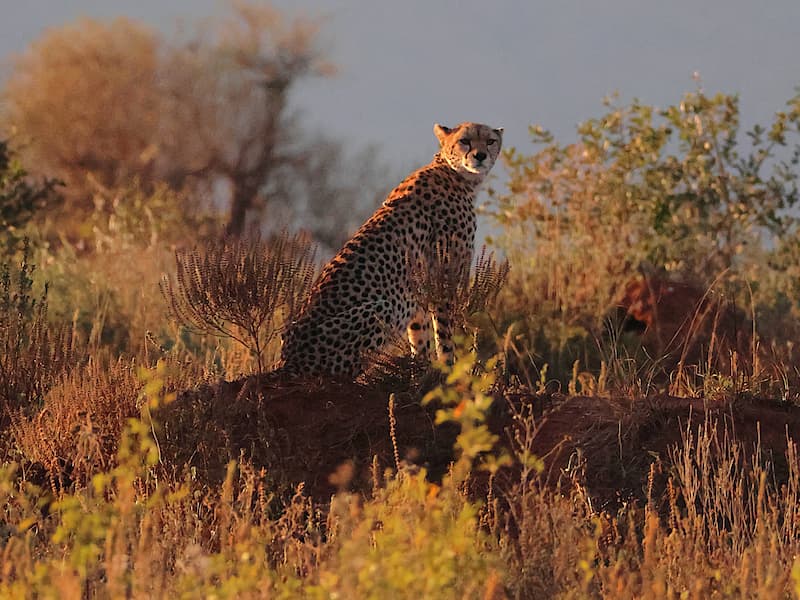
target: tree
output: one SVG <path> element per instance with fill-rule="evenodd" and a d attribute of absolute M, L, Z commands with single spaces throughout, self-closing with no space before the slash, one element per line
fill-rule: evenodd
<path fill-rule="evenodd" d="M 159 39 L 147 29 L 129 20 L 119 19 L 107 25 L 91 20 L 83 20 L 73 25 L 50 31 L 17 60 L 4 91 L 6 106 L 4 121 L 16 135 L 13 139 L 24 163 L 35 167 L 38 174 L 54 174 L 64 181 L 67 209 L 92 210 L 92 196 L 87 177 L 106 187 L 115 187 L 134 176 L 148 182 L 155 176 L 152 159 L 158 143 L 160 100 L 157 86 Z"/>
<path fill-rule="evenodd" d="M 334 70 L 318 47 L 318 22 L 305 18 L 288 19 L 271 7 L 233 1 L 232 10 L 227 18 L 196 29 L 183 39 L 168 41 L 136 22 L 120 19 L 107 24 L 89 19 L 48 33 L 17 60 L 4 92 L 7 107 L 0 117 L 15 133 L 14 141 L 27 162 L 60 177 L 67 183 L 65 211 L 81 215 L 104 208 L 99 190 L 113 190 L 136 180 L 146 193 L 162 181 L 174 189 L 187 192 L 186 212 L 201 208 L 219 209 L 222 199 L 227 201 L 225 225 L 228 234 L 241 235 L 249 218 L 267 204 L 300 205 L 307 199 L 280 195 L 300 189 L 307 193 L 315 186 L 285 186 L 284 181 L 327 178 L 309 170 L 309 164 L 328 166 L 317 158 L 319 137 L 305 133 L 289 99 L 294 86 L 304 78 L 326 76 Z M 372 194 L 361 191 L 336 198 L 340 204 L 371 205 Z M 330 211 L 334 219 L 353 212 L 348 205 L 348 211 Z"/>
<path fill-rule="evenodd" d="M 187 153 L 194 161 L 171 178 L 210 174 L 209 180 L 224 179 L 230 187 L 230 206 L 225 233 L 238 236 L 244 231 L 247 215 L 256 202 L 260 192 L 286 167 L 293 171 L 306 162 L 310 148 L 294 141 L 302 138 L 296 119 L 289 107 L 289 95 L 292 87 L 304 77 L 325 75 L 332 72 L 332 66 L 324 60 L 316 46 L 318 24 L 305 18 L 288 23 L 275 9 L 238 2 L 233 15 L 216 29 L 200 33 L 188 44 L 173 48 L 165 68 L 165 93 L 166 113 L 171 117 L 164 123 L 170 130 L 163 136 L 165 155 L 175 165 Z"/>

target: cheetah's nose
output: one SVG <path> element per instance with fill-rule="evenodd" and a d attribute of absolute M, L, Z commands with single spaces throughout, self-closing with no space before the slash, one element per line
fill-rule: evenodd
<path fill-rule="evenodd" d="M 478 152 L 475 154 L 475 158 L 479 161 L 482 161 L 486 159 L 487 156 L 486 153 L 482 152 Z"/>

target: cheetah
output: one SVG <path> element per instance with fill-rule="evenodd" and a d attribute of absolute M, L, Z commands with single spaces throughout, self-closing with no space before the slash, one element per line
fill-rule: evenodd
<path fill-rule="evenodd" d="M 430 349 L 432 328 L 437 358 L 452 364 L 453 350 L 447 302 L 439 306 L 422 306 L 413 289 L 413 267 L 432 264 L 446 247 L 446 266 L 468 274 L 472 262 L 476 222 L 474 202 L 478 188 L 494 164 L 500 152 L 503 129 L 467 122 L 451 128 L 436 124 L 433 129 L 441 147 L 430 163 L 409 175 L 391 192 L 383 203 L 323 269 L 297 319 L 287 327 L 282 346 L 283 372 L 294 375 L 319 375 L 355 377 L 365 369 L 365 353 L 381 350 L 394 339 L 407 335 L 413 355 L 425 355 Z"/>

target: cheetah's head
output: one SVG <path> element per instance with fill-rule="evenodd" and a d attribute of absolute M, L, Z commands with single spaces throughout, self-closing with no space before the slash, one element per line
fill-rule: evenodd
<path fill-rule="evenodd" d="M 434 132 L 440 143 L 440 154 L 453 170 L 469 178 L 483 178 L 493 166 L 500 151 L 502 140 L 503 128 L 494 129 L 486 125 L 468 122 L 449 128 L 435 123 Z"/>

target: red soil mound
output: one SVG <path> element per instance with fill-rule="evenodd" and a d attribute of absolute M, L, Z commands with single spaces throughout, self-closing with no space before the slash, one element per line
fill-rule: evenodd
<path fill-rule="evenodd" d="M 184 393 L 161 414 L 164 424 L 162 451 L 175 466 L 187 463 L 196 468 L 199 475 L 212 483 L 224 478 L 228 461 L 244 457 L 258 467 L 264 467 L 273 484 L 288 489 L 302 482 L 309 493 L 321 499 L 328 497 L 336 488 L 328 479 L 341 464 L 349 462 L 355 467 L 352 487 L 366 490 L 372 481 L 373 462 L 377 461 L 379 472 L 394 465 L 394 451 L 389 423 L 388 394 L 374 388 L 354 383 L 309 381 L 282 383 L 269 378 L 250 378 Z M 396 420 L 395 434 L 401 459 L 421 457 L 434 476 L 441 476 L 451 459 L 451 451 L 455 433 L 447 428 L 436 428 L 433 423 L 433 412 L 410 400 L 408 394 L 397 394 L 394 412 Z"/>
<path fill-rule="evenodd" d="M 625 400 L 606 398 L 572 397 L 559 402 L 540 419 L 539 426 L 531 447 L 534 453 L 544 458 L 548 477 L 551 482 L 577 464 L 583 470 L 587 488 L 599 507 L 630 500 L 645 501 L 646 485 L 651 464 L 656 463 L 658 473 L 668 470 L 670 451 L 681 444 L 688 427 L 695 433 L 700 425 L 708 424 L 720 431 L 724 430 L 747 449 L 753 449 L 759 440 L 763 454 L 770 457 L 778 482 L 787 473 L 786 456 L 787 436 L 795 440 L 800 439 L 800 407 L 768 400 L 746 400 L 712 404 L 696 399 L 659 395 L 647 399 Z"/>
<path fill-rule="evenodd" d="M 371 487 L 373 460 L 380 471 L 395 464 L 388 410 L 388 394 L 373 387 L 355 384 L 311 382 L 286 383 L 253 377 L 185 393 L 163 412 L 162 452 L 174 465 L 193 465 L 199 477 L 211 482 L 223 479 L 228 461 L 243 457 L 264 470 L 278 489 L 288 490 L 302 482 L 307 492 L 323 501 L 337 488 L 328 478 L 345 462 L 354 466 L 351 488 L 366 491 Z M 633 400 L 607 398 L 540 396 L 524 390 L 498 393 L 489 421 L 491 429 L 500 435 L 501 443 L 513 452 L 515 436 L 526 421 L 534 434 L 528 438 L 531 450 L 545 460 L 546 473 L 551 483 L 576 466 L 584 471 L 586 487 L 600 506 L 635 498 L 642 499 L 651 462 L 667 463 L 670 448 L 679 443 L 689 421 L 695 426 L 709 419 L 748 445 L 760 438 L 763 450 L 772 455 L 780 475 L 787 435 L 800 435 L 800 407 L 775 402 L 751 400 L 705 406 L 702 400 L 662 396 Z M 452 458 L 452 446 L 457 431 L 453 425 L 434 426 L 435 408 L 419 406 L 418 395 L 407 392 L 396 395 L 394 438 L 401 458 L 425 466 L 433 479 L 443 476 Z M 515 469 L 511 469 L 502 479 L 513 482 Z"/>

